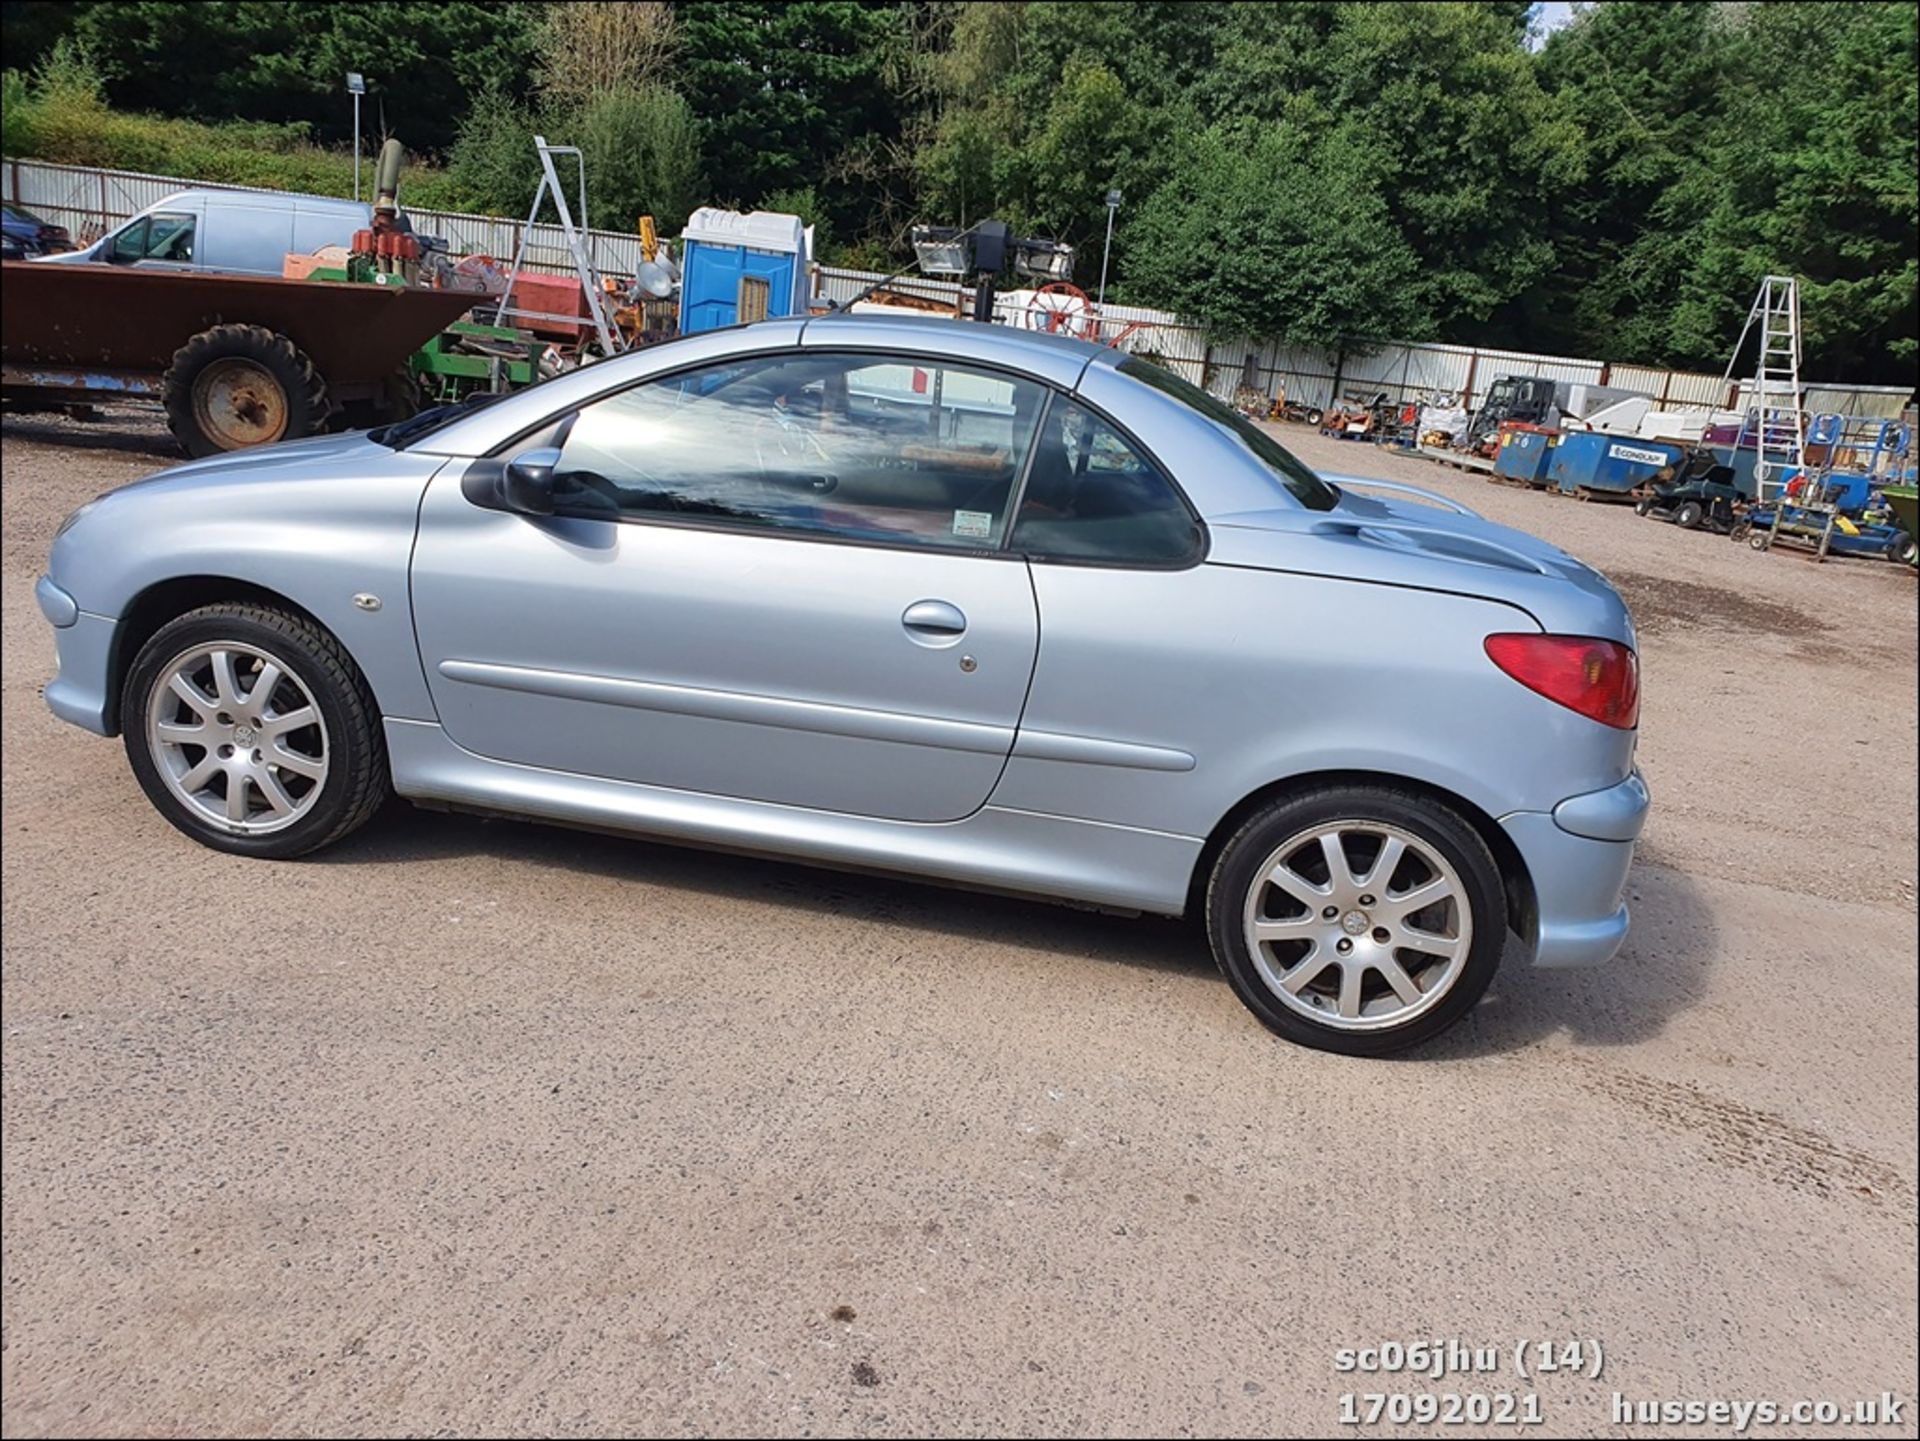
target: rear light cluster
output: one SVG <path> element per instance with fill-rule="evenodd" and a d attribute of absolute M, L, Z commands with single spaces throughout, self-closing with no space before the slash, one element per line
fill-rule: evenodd
<path fill-rule="evenodd" d="M 1515 633 L 1489 635 L 1484 642 L 1487 655 L 1501 671 L 1535 692 L 1594 721 L 1620 729 L 1634 729 L 1639 717 L 1639 682 L 1637 656 L 1630 648 L 1613 641 L 1589 637 Z"/>

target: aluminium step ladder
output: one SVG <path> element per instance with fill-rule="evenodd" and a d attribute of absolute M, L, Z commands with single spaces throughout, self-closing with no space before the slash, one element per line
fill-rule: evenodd
<path fill-rule="evenodd" d="M 1789 506 L 1788 486 L 1795 477 L 1805 479 L 1806 422 L 1800 381 L 1801 329 L 1797 278 L 1770 274 L 1763 278 L 1723 379 L 1733 395 L 1734 377 L 1749 335 L 1757 331 L 1759 348 L 1753 380 L 1739 382 L 1746 393 L 1741 426 L 1735 441 L 1735 455 L 1750 444 L 1754 451 L 1755 504 L 1774 503 L 1770 524 L 1755 536 L 1756 549 L 1768 550 L 1779 535 Z M 1821 531 L 1815 558 L 1825 560 L 1838 508 L 1813 502 L 1793 506 L 1802 524 L 1809 520 Z"/>
<path fill-rule="evenodd" d="M 578 195 L 582 225 L 587 217 L 583 152 L 577 147 L 550 144 L 543 135 L 535 135 L 534 141 L 544 173 L 518 244 L 500 305 L 499 316 L 516 315 L 522 318 L 572 322 L 580 317 L 513 309 L 512 302 L 513 288 L 522 270 L 530 238 L 546 196 L 551 193 L 558 215 L 560 228 L 574 263 L 603 357 L 610 357 L 626 349 L 625 338 L 614 319 L 612 304 L 588 250 L 586 239 L 574 220 L 553 162 L 556 155 L 572 155 L 579 166 Z"/>
<path fill-rule="evenodd" d="M 1747 390 L 1736 450 L 1752 444 L 1755 454 L 1756 501 L 1765 501 L 1784 488 L 1789 477 L 1803 469 L 1806 428 L 1799 371 L 1801 355 L 1801 328 L 1797 278 L 1770 274 L 1763 279 L 1722 381 L 1738 399 L 1734 376 L 1749 335 L 1758 331 L 1759 351 L 1751 382 L 1741 378 L 1739 388 Z"/>

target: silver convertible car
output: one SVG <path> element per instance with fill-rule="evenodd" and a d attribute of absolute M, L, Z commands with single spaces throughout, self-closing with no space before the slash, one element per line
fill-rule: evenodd
<path fill-rule="evenodd" d="M 46 700 L 60 717 L 123 743 L 150 800 L 178 829 L 220 851 L 286 859 L 341 839 L 389 796 L 1145 912 L 1198 915 L 1231 986 L 1260 1020 L 1288 1039 L 1349 1054 L 1382 1054 L 1432 1037 L 1475 1005 L 1512 936 L 1543 967 L 1604 962 L 1627 933 L 1622 887 L 1649 799 L 1634 766 L 1639 676 L 1629 613 L 1602 576 L 1551 547 L 1435 497 L 1378 499 L 1320 477 L 1226 405 L 1148 361 L 1074 341 L 945 320 L 836 315 L 705 333 L 581 369 L 490 404 L 183 465 L 99 497 L 64 522 L 37 594 L 60 654 Z"/>

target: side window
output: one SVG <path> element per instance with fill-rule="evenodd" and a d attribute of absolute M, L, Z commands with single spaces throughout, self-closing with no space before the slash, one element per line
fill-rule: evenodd
<path fill-rule="evenodd" d="M 150 220 L 143 217 L 126 226 L 115 235 L 111 249 L 112 257 L 115 261 L 130 262 L 146 258 Z"/>
<path fill-rule="evenodd" d="M 562 513 L 613 518 L 671 518 L 823 534 L 878 543 L 994 550 L 1006 535 L 1010 494 L 1033 442 L 1044 391 L 1034 382 L 921 358 L 806 353 L 729 362 L 642 385 L 584 406 L 561 431 L 556 500 Z"/>
<path fill-rule="evenodd" d="M 113 243 L 113 259 L 124 262 L 152 259 L 189 262 L 193 259 L 194 216 L 186 214 L 155 214 L 143 218 L 119 232 Z"/>
<path fill-rule="evenodd" d="M 1057 559 L 1121 565 L 1175 565 L 1191 561 L 1199 552 L 1202 534 L 1192 514 L 1170 481 L 1110 426 L 1078 404 L 1061 399 L 1052 406 L 1044 426 L 1012 536 L 1011 546 L 1038 559 Z"/>

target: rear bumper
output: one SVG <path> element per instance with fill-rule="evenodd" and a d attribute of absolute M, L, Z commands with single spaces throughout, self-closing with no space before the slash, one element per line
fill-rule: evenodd
<path fill-rule="evenodd" d="M 1532 881 L 1538 914 L 1531 939 L 1536 966 L 1573 967 L 1604 963 L 1616 953 L 1629 931 L 1629 914 L 1621 898 L 1632 858 L 1633 844 L 1642 827 L 1651 798 L 1637 771 L 1615 787 L 1563 801 L 1552 813 L 1518 811 L 1502 819 L 1501 824 L 1518 849 Z"/>

